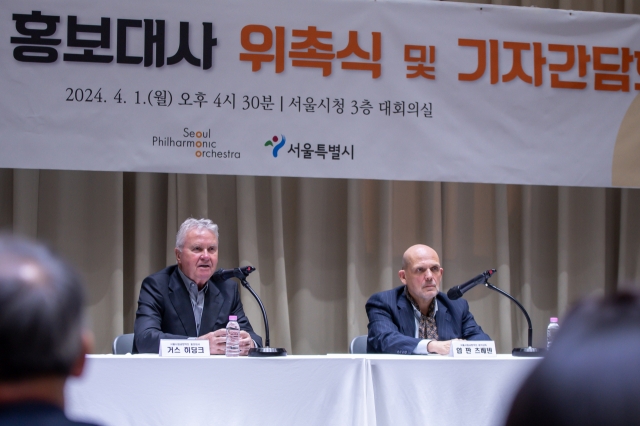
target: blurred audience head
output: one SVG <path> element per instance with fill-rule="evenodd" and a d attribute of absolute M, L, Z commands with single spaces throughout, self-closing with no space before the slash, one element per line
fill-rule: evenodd
<path fill-rule="evenodd" d="M 70 375 L 79 375 L 82 370 L 85 354 L 91 347 L 91 334 L 83 328 L 83 308 L 84 298 L 82 284 L 77 274 L 63 261 L 42 245 L 17 237 L 4 235 L 0 237 L 0 386 L 8 386 L 26 381 L 50 378 L 63 379 Z"/>
<path fill-rule="evenodd" d="M 586 426 L 595 425 L 620 426 L 640 423 L 640 294 L 629 291 L 624 291 L 611 296 L 584 301 L 574 308 L 564 320 L 551 348 L 546 356 L 523 383 L 514 401 L 506 422 L 507 426 L 543 425 L 547 426 L 574 425 Z"/>

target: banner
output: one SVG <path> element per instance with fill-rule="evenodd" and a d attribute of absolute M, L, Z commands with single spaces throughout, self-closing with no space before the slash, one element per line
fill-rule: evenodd
<path fill-rule="evenodd" d="M 0 71 L 2 90 L 0 101 L 0 168 L 20 168 L 163 172 L 592 186 L 640 186 L 640 16 L 531 8 L 438 2 L 416 3 L 192 0 L 188 2 L 158 1 L 3 0 L 0 6 Z"/>

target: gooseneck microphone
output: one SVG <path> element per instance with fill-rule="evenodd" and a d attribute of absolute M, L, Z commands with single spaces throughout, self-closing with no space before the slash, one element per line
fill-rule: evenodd
<path fill-rule="evenodd" d="M 261 309 L 265 326 L 265 346 L 261 348 L 250 348 L 248 355 L 250 357 L 263 357 L 286 356 L 288 352 L 283 348 L 270 348 L 269 327 L 266 310 L 261 300 L 249 284 L 246 279 L 249 274 L 256 270 L 256 268 L 251 266 L 245 266 L 232 269 L 221 269 L 215 272 L 212 277 L 213 281 L 226 280 L 232 278 L 236 278 L 240 280 L 241 284 L 251 293 L 258 303 Z"/>
<path fill-rule="evenodd" d="M 220 280 L 224 281 L 231 278 L 237 278 L 241 279 L 248 276 L 251 273 L 257 269 L 249 265 L 244 267 L 237 268 L 231 269 L 220 269 L 215 272 L 212 277 L 212 280 Z M 241 271 L 242 277 L 237 277 L 237 271 Z"/>
<path fill-rule="evenodd" d="M 448 298 L 452 300 L 456 300 L 460 298 L 465 293 L 477 285 L 486 283 L 489 278 L 496 272 L 496 269 L 489 269 L 468 281 L 460 285 L 454 287 L 450 289 L 447 293 Z"/>
<path fill-rule="evenodd" d="M 532 347 L 532 324 L 529 316 L 524 307 L 513 297 L 504 291 L 492 285 L 488 280 L 496 271 L 495 269 L 490 269 L 462 284 L 451 288 L 447 293 L 448 298 L 452 300 L 458 299 L 467 291 L 479 284 L 483 284 L 487 287 L 503 295 L 513 301 L 521 309 L 525 316 L 528 324 L 528 346 L 524 348 L 515 348 L 511 351 L 513 356 L 524 357 L 540 357 L 544 355 L 545 349 Z"/>

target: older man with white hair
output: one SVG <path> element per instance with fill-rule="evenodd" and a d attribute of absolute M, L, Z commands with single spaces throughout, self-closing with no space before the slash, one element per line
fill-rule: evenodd
<path fill-rule="evenodd" d="M 134 328 L 134 353 L 158 353 L 160 339 L 179 339 L 196 338 L 209 340 L 211 354 L 225 354 L 226 326 L 230 315 L 235 315 L 240 326 L 240 355 L 247 355 L 250 348 L 261 345 L 262 340 L 253 330 L 250 323 L 243 310 L 237 283 L 232 279 L 224 281 L 211 279 L 216 269 L 218 261 L 218 226 L 208 219 L 200 219 L 188 218 L 181 226 L 177 234 L 175 252 L 177 263 L 145 278 L 141 286 Z"/>

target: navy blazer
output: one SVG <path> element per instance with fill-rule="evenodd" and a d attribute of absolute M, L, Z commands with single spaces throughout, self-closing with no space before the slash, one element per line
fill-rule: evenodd
<path fill-rule="evenodd" d="M 33 426 L 96 426 L 95 424 L 75 421 L 68 419 L 63 410 L 59 407 L 46 402 L 42 402 L 34 400 L 30 402 L 29 400 L 7 404 L 0 404 L 0 425 L 7 426 L 22 426 L 26 425 Z"/>
<path fill-rule="evenodd" d="M 404 293 L 405 284 L 394 289 L 377 293 L 370 297 L 366 305 L 366 310 L 369 320 L 368 328 L 367 353 L 411 354 L 421 339 L 415 338 L 416 324 L 413 308 Z M 440 291 L 437 296 L 438 308 L 436 315 L 436 323 L 438 331 L 438 340 L 444 341 L 456 338 L 471 340 L 492 340 L 475 321 L 473 315 L 470 313 L 468 303 L 465 299 L 452 300 Z"/>
<path fill-rule="evenodd" d="M 198 337 L 194 315 L 188 291 L 179 273 L 177 265 L 173 265 L 149 276 L 142 282 L 134 326 L 134 336 L 133 353 L 159 353 L 159 339 L 185 339 L 189 337 Z M 262 339 L 253 330 L 249 321 L 244 312 L 238 289 L 238 284 L 232 279 L 224 281 L 215 281 L 209 280 L 204 302 L 200 330 L 200 336 L 227 326 L 229 315 L 236 315 L 241 329 L 249 333 L 258 346 L 262 346 Z"/>

